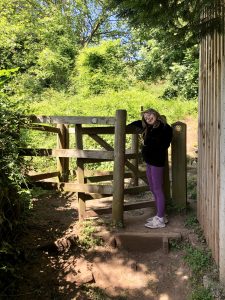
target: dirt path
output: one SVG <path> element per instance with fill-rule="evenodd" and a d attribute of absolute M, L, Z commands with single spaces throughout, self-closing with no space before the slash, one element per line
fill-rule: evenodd
<path fill-rule="evenodd" d="M 20 266 L 20 273 L 21 277 L 18 282 L 19 290 L 15 299 L 109 299 L 132 299 L 186 300 L 191 290 L 189 283 L 189 271 L 182 258 L 182 251 L 170 251 L 167 255 L 160 246 L 156 251 L 128 251 L 116 248 L 106 243 L 102 246 L 98 246 L 91 250 L 86 251 L 77 245 L 76 236 L 79 230 L 79 226 L 77 218 L 76 200 L 74 196 L 53 194 L 34 200 L 33 214 L 27 219 L 27 228 L 19 244 L 25 251 Z M 152 212 L 148 209 L 125 212 L 125 228 L 119 232 L 148 233 L 149 229 L 143 226 L 145 220 Z M 170 216 L 170 222 L 166 229 L 159 229 L 165 231 L 182 232 L 183 236 L 187 235 L 187 230 L 184 226 L 185 217 L 181 215 Z M 95 221 L 96 231 L 110 231 L 105 225 L 110 216 L 106 216 Z"/>

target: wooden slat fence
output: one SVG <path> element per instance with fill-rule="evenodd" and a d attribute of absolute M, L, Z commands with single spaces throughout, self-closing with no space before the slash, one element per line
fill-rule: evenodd
<path fill-rule="evenodd" d="M 197 214 L 207 242 L 212 252 L 214 258 L 220 269 L 220 274 L 225 284 L 225 232 L 224 210 L 224 197 L 221 192 L 222 186 L 224 185 L 223 180 L 224 159 L 221 153 L 225 154 L 224 149 L 224 141 L 224 102 L 225 104 L 224 81 L 224 35 L 214 32 L 204 37 L 200 44 L 199 93 L 198 150 L 198 181 L 197 204 Z M 207 18 L 209 12 L 204 12 L 202 18 Z"/>

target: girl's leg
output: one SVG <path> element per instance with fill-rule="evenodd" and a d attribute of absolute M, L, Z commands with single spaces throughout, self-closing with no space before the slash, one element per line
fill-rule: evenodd
<path fill-rule="evenodd" d="M 165 213 L 165 197 L 163 189 L 163 177 L 164 167 L 161 167 L 151 166 L 151 174 L 152 186 L 153 194 L 155 195 L 157 211 L 157 216 L 161 218 L 164 217 Z"/>
<path fill-rule="evenodd" d="M 153 195 L 153 196 L 155 203 L 155 208 L 156 212 L 158 211 L 157 204 L 156 196 L 153 189 L 152 176 L 152 166 L 148 164 L 146 166 L 146 173 L 149 186 L 149 188 L 151 192 Z M 150 217 L 149 219 L 146 221 L 149 221 Z"/>
<path fill-rule="evenodd" d="M 146 164 L 146 173 L 149 186 L 149 188 L 152 193 L 154 197 L 155 202 L 156 200 L 156 194 L 155 196 L 153 188 L 152 175 L 152 166 L 148 164 Z"/>

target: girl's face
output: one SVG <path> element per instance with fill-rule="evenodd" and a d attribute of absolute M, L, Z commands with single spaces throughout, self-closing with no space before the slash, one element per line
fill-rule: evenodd
<path fill-rule="evenodd" d="M 150 125 L 154 125 L 154 123 L 155 123 L 157 119 L 155 115 L 156 114 L 150 113 L 144 113 L 144 118 L 147 124 Z"/>

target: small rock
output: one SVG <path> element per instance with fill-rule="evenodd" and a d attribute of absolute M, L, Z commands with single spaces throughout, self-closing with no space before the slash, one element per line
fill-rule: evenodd
<path fill-rule="evenodd" d="M 204 275 L 203 278 L 203 286 L 207 289 L 211 287 L 212 285 L 212 280 L 207 276 L 209 275 Z"/>

